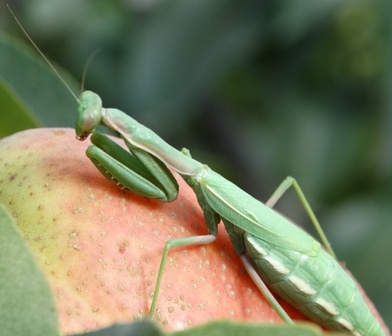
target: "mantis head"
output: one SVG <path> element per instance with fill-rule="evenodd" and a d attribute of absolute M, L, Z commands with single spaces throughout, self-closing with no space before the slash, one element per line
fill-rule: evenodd
<path fill-rule="evenodd" d="M 75 127 L 77 139 L 82 141 L 86 139 L 95 129 L 100 123 L 102 118 L 102 100 L 98 95 L 91 91 L 84 91 L 81 95 L 78 101 L 79 101 L 77 122 Z"/>

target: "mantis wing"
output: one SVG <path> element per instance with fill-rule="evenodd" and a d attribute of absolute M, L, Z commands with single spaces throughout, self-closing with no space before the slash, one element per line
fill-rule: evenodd
<path fill-rule="evenodd" d="M 204 197 L 209 206 L 224 219 L 234 224 L 243 230 L 256 237 L 281 247 L 304 253 L 312 254 L 317 253 L 320 248 L 320 244 L 304 231 L 279 214 L 275 211 L 248 194 L 232 183 L 208 168 L 197 178 Z"/>

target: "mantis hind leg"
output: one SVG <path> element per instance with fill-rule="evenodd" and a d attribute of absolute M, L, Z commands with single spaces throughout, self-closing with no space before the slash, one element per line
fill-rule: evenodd
<path fill-rule="evenodd" d="M 321 241 L 331 256 L 337 259 L 337 258 L 320 224 L 308 202 L 304 194 L 298 184 L 296 180 L 289 175 L 278 187 L 273 194 L 265 204 L 269 207 L 272 208 L 276 203 L 289 188 L 293 187 L 305 209 L 311 221 L 317 232 L 320 237 Z"/>
<path fill-rule="evenodd" d="M 265 298 L 271 305 L 279 315 L 285 323 L 290 324 L 295 324 L 293 321 L 272 294 L 251 263 L 246 255 L 242 254 L 240 258 L 247 272 L 253 281 Z"/>
<path fill-rule="evenodd" d="M 173 200 L 177 197 L 178 191 L 178 185 L 173 175 L 169 170 L 162 162 L 151 155 L 139 149 L 134 149 L 130 147 L 130 152 L 125 149 L 99 132 L 95 132 L 90 138 L 93 145 L 87 149 L 86 154 L 102 174 L 108 179 L 120 186 L 142 196 L 168 202 Z"/>
<path fill-rule="evenodd" d="M 223 218 L 223 222 L 225 226 L 226 230 L 230 237 L 230 239 L 245 269 L 253 281 L 264 297 L 270 304 L 286 324 L 294 324 L 293 320 L 289 316 L 268 288 L 256 270 L 254 264 L 252 264 L 251 259 L 246 248 L 247 245 L 246 242 L 248 235 L 245 231 L 239 228 L 231 222 Z"/>

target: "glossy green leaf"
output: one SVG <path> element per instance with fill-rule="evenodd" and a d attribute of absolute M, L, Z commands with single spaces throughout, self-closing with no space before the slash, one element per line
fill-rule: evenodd
<path fill-rule="evenodd" d="M 38 267 L 33 256 L 24 241 L 16 226 L 16 224 L 12 217 L 2 205 L 0 205 L 0 306 L 0 316 L 1 334 L 5 335 L 54 336 L 59 335 L 58 320 L 54 302 L 48 283 Z"/>

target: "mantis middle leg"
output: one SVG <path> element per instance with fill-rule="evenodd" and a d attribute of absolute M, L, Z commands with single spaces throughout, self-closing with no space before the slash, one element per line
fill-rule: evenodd
<path fill-rule="evenodd" d="M 337 259 L 337 258 L 320 224 L 308 202 L 305 196 L 297 182 L 292 176 L 288 176 L 278 187 L 273 194 L 268 200 L 265 204 L 269 207 L 272 208 L 276 203 L 290 187 L 293 187 L 305 209 L 323 244 L 327 250 L 330 255 Z"/>

